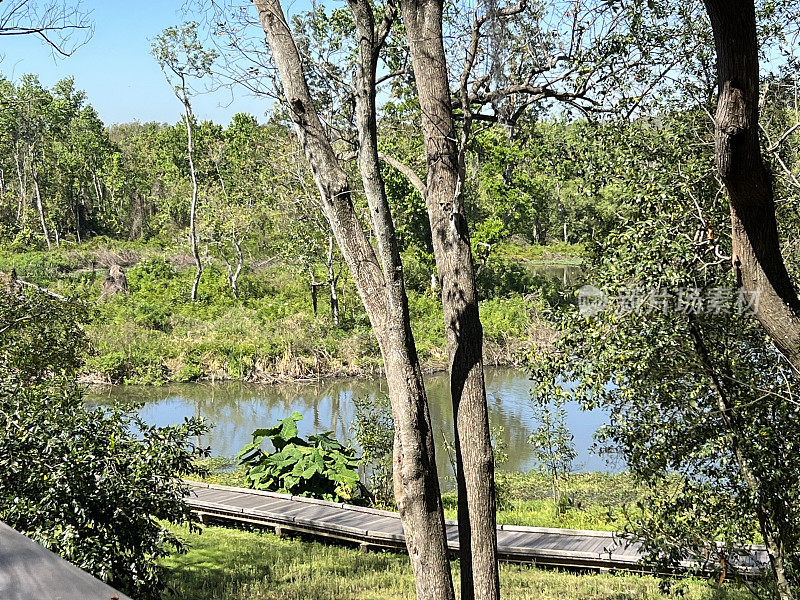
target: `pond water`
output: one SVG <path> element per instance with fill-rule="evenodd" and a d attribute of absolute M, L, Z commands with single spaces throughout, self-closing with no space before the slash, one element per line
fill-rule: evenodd
<path fill-rule="evenodd" d="M 187 416 L 202 416 L 215 427 L 199 441 L 204 445 L 209 445 L 214 456 L 234 457 L 241 447 L 250 442 L 253 429 L 270 426 L 296 411 L 304 416 L 298 427 L 303 435 L 330 430 L 340 440 L 350 439 L 354 413 L 353 396 L 374 396 L 387 392 L 383 378 L 370 379 L 342 379 L 300 384 L 258 385 L 238 382 L 177 384 L 160 387 L 133 386 L 96 388 L 89 391 L 87 401 L 89 405 L 110 404 L 135 407 L 146 422 L 161 426 L 181 422 Z M 537 425 L 532 416 L 529 396 L 530 382 L 526 372 L 517 369 L 486 368 L 486 382 L 491 425 L 503 427 L 509 460 L 498 468 L 510 471 L 527 471 L 535 467 L 527 440 Z M 576 471 L 616 471 L 619 466 L 592 452 L 593 434 L 606 420 L 606 415 L 600 411 L 584 412 L 572 403 L 567 408 L 569 426 L 574 436 L 578 457 L 574 464 Z M 442 444 L 443 434 L 452 439 L 453 421 L 447 374 L 442 373 L 425 376 L 437 449 L 437 464 L 445 486 L 451 471 L 448 455 Z"/>
<path fill-rule="evenodd" d="M 560 282 L 566 288 L 570 287 L 576 289 L 585 282 L 585 274 L 582 265 L 578 264 L 567 264 L 555 262 L 549 263 L 545 262 L 534 266 L 533 271 L 537 274 Z"/>

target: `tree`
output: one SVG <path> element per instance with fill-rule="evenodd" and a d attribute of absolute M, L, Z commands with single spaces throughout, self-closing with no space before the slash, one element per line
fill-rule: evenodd
<path fill-rule="evenodd" d="M 369 210 L 371 227 L 377 241 L 377 253 L 366 236 L 354 206 L 353 191 L 316 109 L 297 45 L 279 0 L 258 0 L 255 4 L 280 80 L 281 93 L 317 185 L 323 210 L 352 275 L 381 348 L 395 423 L 394 479 L 395 495 L 417 584 L 419 599 L 449 600 L 454 596 L 449 566 L 428 406 L 409 318 L 408 306 L 396 237 L 380 171 L 377 146 L 375 84 L 379 53 L 395 15 L 395 10 L 389 4 L 382 19 L 377 22 L 370 2 L 359 0 L 349 2 L 359 39 L 354 81 L 356 122 L 358 130 L 358 165 Z"/>
<path fill-rule="evenodd" d="M 404 174 L 426 200 L 438 271 L 445 288 L 443 295 L 449 339 L 457 343 L 448 343 L 453 369 L 452 397 L 462 432 L 464 452 L 463 473 L 471 481 L 469 491 L 461 490 L 460 524 L 462 544 L 462 593 L 488 597 L 498 594 L 491 467 L 491 449 L 482 380 L 480 328 L 468 231 L 463 209 L 464 167 L 473 125 L 496 121 L 511 126 L 534 103 L 554 99 L 581 110 L 591 110 L 605 99 L 632 113 L 663 72 L 663 65 L 651 67 L 646 59 L 665 56 L 691 39 L 672 35 L 672 27 L 644 28 L 641 3 L 633 3 L 635 15 L 604 2 L 581 4 L 576 12 L 574 3 L 498 6 L 480 5 L 448 14 L 446 37 L 442 4 L 434 2 L 405 2 L 400 5 L 410 55 L 400 40 L 401 30 L 376 38 L 359 25 L 358 6 L 328 12 L 320 8 L 295 19 L 298 61 L 296 65 L 315 101 L 320 136 L 335 142 L 331 158 L 357 156 L 366 197 L 376 193 L 380 171 L 363 162 L 361 148 L 372 139 L 362 129 L 364 100 L 375 96 L 378 82 L 388 83 L 396 95 L 420 102 L 428 172 L 423 178 L 395 157 L 379 154 L 380 159 Z M 258 34 L 251 34 L 253 22 L 244 11 L 228 11 L 216 5 L 212 20 L 215 32 L 227 34 L 225 78 L 258 93 L 268 93 L 273 80 L 270 59 L 276 57 L 273 43 L 266 50 Z M 365 67 L 382 58 L 386 73 L 380 77 L 362 77 Z M 621 81 L 623 73 L 636 73 L 636 83 L 622 88 L 611 84 Z M 377 38 L 383 54 L 367 47 Z M 447 61 L 445 56 L 466 56 L 464 61 Z M 669 41 L 661 51 L 655 42 Z M 473 568 L 473 550 L 480 567 Z M 661 18 L 659 25 L 669 24 L 669 18 Z M 279 72 L 282 85 L 286 87 L 285 75 Z M 510 49 L 519 50 L 519 57 L 511 55 Z M 457 94 L 451 99 L 451 83 Z M 385 13 L 392 5 L 379 7 Z M 358 77 L 347 79 L 352 70 Z"/>
<path fill-rule="evenodd" d="M 754 300 L 739 290 L 727 256 L 732 241 L 714 233 L 724 229 L 729 210 L 714 174 L 710 144 L 691 140 L 712 141 L 712 125 L 698 109 L 673 115 L 667 120 L 615 124 L 599 129 L 596 149 L 610 178 L 602 186 L 613 186 L 619 203 L 618 220 L 594 250 L 587 265 L 589 281 L 607 295 L 606 309 L 593 316 L 570 309 L 561 322 L 564 334 L 557 342 L 555 356 L 541 357 L 534 372 L 538 394 L 572 398 L 587 407 L 603 407 L 610 415 L 610 424 L 599 432 L 601 448 L 624 459 L 633 476 L 650 492 L 630 525 L 661 566 L 672 566 L 689 557 L 708 556 L 707 569 L 719 564 L 720 572 L 734 574 L 738 551 L 758 535 L 763 541 L 770 557 L 774 584 L 780 598 L 790 599 L 796 586 L 796 554 L 800 537 L 800 514 L 796 509 L 800 472 L 789 457 L 799 436 L 792 371 L 763 333 L 753 312 Z M 609 152 L 603 151 L 605 136 L 617 142 Z M 576 382 L 574 387 L 563 389 L 562 381 Z"/>
<path fill-rule="evenodd" d="M 218 184 L 219 190 L 216 194 L 209 188 L 209 206 L 204 220 L 207 228 L 211 230 L 219 254 L 226 266 L 229 284 L 234 298 L 239 298 L 238 279 L 244 266 L 243 243 L 256 225 L 260 224 L 263 230 L 268 229 L 265 220 L 269 194 L 264 188 L 268 185 L 263 176 L 264 166 L 259 163 L 264 160 L 262 151 L 266 143 L 265 136 L 254 117 L 242 113 L 234 115 L 231 123 L 220 138 L 209 149 L 209 157 L 214 173 L 210 179 Z"/>
<path fill-rule="evenodd" d="M 351 427 L 354 438 L 362 452 L 360 463 L 367 472 L 366 484 L 371 497 L 372 504 L 389 508 L 393 507 L 394 501 L 392 490 L 392 450 L 394 434 L 394 427 L 388 398 L 383 394 L 374 396 L 354 396 L 355 415 Z"/>
<path fill-rule="evenodd" d="M 732 2 L 706 0 L 705 5 L 711 20 L 717 56 L 718 93 L 716 119 L 716 162 L 719 174 L 727 189 L 730 204 L 733 247 L 732 263 L 741 289 L 760 298 L 755 314 L 765 330 L 793 367 L 796 373 L 800 373 L 800 298 L 782 257 L 776 217 L 772 178 L 762 159 L 759 135 L 759 47 L 756 31 L 756 14 L 754 2 L 747 0 Z"/>
<path fill-rule="evenodd" d="M 15 164 L 19 183 L 20 203 L 19 215 L 24 212 L 27 197 L 26 190 L 29 176 L 33 191 L 33 195 L 42 233 L 48 249 L 51 247 L 51 237 L 42 189 L 43 185 L 41 174 L 47 172 L 46 160 L 49 150 L 52 146 L 52 138 L 49 134 L 53 125 L 49 115 L 53 100 L 51 94 L 41 86 L 37 78 L 30 76 L 25 76 L 12 105 L 16 105 L 13 118 L 15 125 Z"/>
<path fill-rule="evenodd" d="M 552 498 L 556 512 L 560 511 L 562 505 L 561 484 L 569 475 L 572 471 L 572 464 L 577 455 L 572 435 L 566 424 L 566 413 L 562 403 L 553 402 L 544 399 L 536 401 L 534 408 L 534 416 L 540 424 L 529 438 L 529 442 L 533 448 L 532 457 L 538 464 L 539 470 L 550 478 L 551 482 Z"/>
<path fill-rule="evenodd" d="M 211 67 L 216 55 L 213 51 L 205 51 L 197 36 L 197 23 L 188 23 L 180 27 L 171 27 L 166 29 L 157 37 L 152 45 L 152 51 L 174 93 L 184 107 L 184 121 L 186 128 L 186 144 L 192 189 L 190 205 L 189 230 L 189 241 L 196 268 L 196 272 L 191 291 L 191 301 L 197 300 L 197 291 L 203 268 L 199 252 L 196 227 L 196 216 L 198 200 L 198 181 L 195 166 L 194 127 L 195 121 L 191 104 L 192 89 L 191 79 L 199 79 L 211 73 Z"/>
<path fill-rule="evenodd" d="M 177 537 L 162 522 L 194 524 L 197 520 L 183 500 L 188 490 L 180 478 L 201 473 L 193 462 L 208 453 L 190 441 L 208 430 L 201 420 L 190 419 L 182 424 L 163 428 L 149 426 L 136 417 L 117 409 L 88 409 L 75 378 L 87 342 L 83 329 L 86 319 L 85 306 L 35 290 L 23 289 L 13 275 L 0 283 L 0 468 L 4 474 L 0 484 L 0 519 L 89 572 L 136 598 L 159 599 L 163 590 L 165 571 L 156 561 L 183 547 Z"/>
<path fill-rule="evenodd" d="M 443 303 L 455 428 L 455 442 L 458 489 L 462 598 L 499 599 L 499 569 L 497 559 L 496 516 L 493 461 L 483 369 L 483 333 L 479 315 L 471 247 L 465 212 L 463 189 L 464 154 L 458 145 L 452 114 L 447 58 L 443 43 L 443 3 L 402 0 L 401 5 L 422 117 L 422 127 L 427 163 L 427 177 L 424 196 L 426 201 Z"/>
<path fill-rule="evenodd" d="M 464 15 L 455 11 L 446 31 L 443 1 L 400 0 L 421 114 L 427 161 L 427 177 L 424 191 L 441 285 L 450 362 L 451 393 L 456 419 L 456 453 L 459 466 L 459 529 L 462 542 L 462 594 L 466 598 L 499 598 L 492 455 L 482 368 L 482 337 L 464 200 L 465 159 L 475 124 L 496 121 L 512 128 L 533 104 L 553 99 L 582 111 L 609 110 L 633 113 L 652 89 L 657 86 L 673 61 L 657 62 L 671 50 L 676 40 L 665 35 L 672 27 L 660 29 L 642 27 L 642 14 L 650 9 L 636 2 L 622 7 L 610 3 L 546 4 L 477 5 Z M 464 56 L 463 61 L 447 60 L 451 56 Z M 635 75 L 622 85 L 625 74 Z"/>

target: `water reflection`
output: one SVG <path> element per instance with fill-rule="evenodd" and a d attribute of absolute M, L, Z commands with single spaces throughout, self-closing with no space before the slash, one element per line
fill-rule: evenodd
<path fill-rule="evenodd" d="M 560 282 L 566 288 L 577 288 L 585 282 L 585 274 L 583 268 L 580 264 L 569 264 L 554 262 L 550 263 L 545 263 L 537 264 L 531 267 L 534 272 L 540 275 Z"/>
<path fill-rule="evenodd" d="M 238 382 L 177 384 L 160 387 L 127 387 L 99 388 L 90 391 L 87 401 L 90 405 L 111 404 L 126 406 L 142 405 L 138 412 L 147 423 L 165 425 L 183 421 L 183 417 L 202 416 L 215 426 L 200 442 L 211 447 L 212 454 L 220 456 L 234 456 L 243 445 L 249 442 L 253 429 L 272 425 L 278 420 L 296 411 L 304 415 L 299 427 L 303 435 L 331 430 L 339 440 L 352 438 L 351 426 L 354 416 L 353 396 L 372 397 L 387 392 L 384 379 L 364 380 L 331 380 L 309 384 L 258 385 Z M 529 397 L 530 382 L 526 373 L 516 369 L 486 368 L 486 380 L 491 425 L 503 427 L 509 460 L 500 468 L 511 471 L 525 471 L 534 467 L 527 439 L 537 424 L 532 418 Z M 426 376 L 426 380 L 437 449 L 437 459 L 440 475 L 446 477 L 452 470 L 442 442 L 442 433 L 452 439 L 453 418 L 446 373 Z M 581 412 L 576 405 L 568 405 L 568 424 L 575 437 L 578 457 L 575 462 L 576 470 L 614 470 L 614 465 L 607 465 L 604 459 L 591 452 L 592 435 L 607 419 L 601 411 Z"/>

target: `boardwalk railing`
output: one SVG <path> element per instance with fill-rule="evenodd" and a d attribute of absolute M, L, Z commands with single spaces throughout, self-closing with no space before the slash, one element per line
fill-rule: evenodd
<path fill-rule="evenodd" d="M 5 524 L 0 521 L 0 599 L 5 600 L 131 600 L 124 595 Z"/>
<path fill-rule="evenodd" d="M 405 549 L 405 539 L 398 513 L 314 499 L 249 489 L 193 482 L 189 482 L 192 492 L 185 500 L 201 518 L 240 523 L 250 523 L 274 528 L 277 533 L 294 532 L 324 537 L 369 548 Z M 497 532 L 499 557 L 504 560 L 570 568 L 634 570 L 645 570 L 641 545 L 625 536 L 609 532 L 500 525 Z M 734 568 L 745 574 L 754 575 L 767 567 L 767 556 L 762 546 L 751 546 L 743 556 L 736 558 Z M 457 553 L 459 541 L 456 521 L 446 520 L 446 530 L 449 550 Z M 687 560 L 682 567 L 696 566 L 696 562 Z"/>

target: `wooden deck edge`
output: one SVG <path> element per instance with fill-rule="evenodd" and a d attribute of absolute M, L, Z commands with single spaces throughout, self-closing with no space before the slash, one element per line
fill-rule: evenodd
<path fill-rule="evenodd" d="M 208 502 L 197 499 L 188 499 L 187 504 L 191 507 L 199 510 L 207 514 L 212 514 L 221 518 L 228 516 L 231 520 L 236 519 L 241 515 L 268 525 L 290 527 L 300 526 L 317 531 L 334 534 L 339 533 L 354 537 L 361 541 L 366 541 L 377 538 L 404 542 L 404 536 L 381 531 L 370 530 L 338 524 L 316 519 L 309 519 L 265 510 L 253 509 L 223 505 L 213 502 Z"/>
<path fill-rule="evenodd" d="M 319 526 L 322 522 L 311 519 L 298 519 L 261 511 L 245 509 L 241 511 L 228 510 L 212 503 L 204 503 L 208 507 L 194 506 L 195 512 L 218 520 L 239 523 L 243 522 L 266 527 L 279 527 L 287 531 L 355 544 L 365 548 L 380 548 L 397 551 L 405 551 L 405 538 L 401 535 L 328 524 L 323 530 Z M 620 571 L 650 573 L 655 572 L 654 567 L 643 562 L 641 557 L 605 552 L 601 553 L 498 545 L 498 558 L 505 562 L 571 569 L 587 569 L 597 571 Z M 761 574 L 757 568 L 741 566 L 733 569 L 741 575 L 756 577 Z M 695 568 L 696 564 L 689 561 L 682 561 L 674 575 Z M 448 541 L 448 549 L 453 558 L 458 556 L 458 544 Z"/>
<path fill-rule="evenodd" d="M 320 529 L 317 521 L 305 519 L 296 519 L 290 522 L 281 522 L 266 515 L 253 514 L 257 511 L 246 511 L 242 513 L 228 514 L 223 510 L 196 506 L 196 511 L 213 518 L 235 522 L 244 522 L 271 527 L 278 526 L 286 530 L 316 536 L 320 536 L 373 547 L 402 550 L 406 548 L 404 536 L 378 531 L 363 530 L 339 526 Z M 497 550 L 501 560 L 516 562 L 527 562 L 567 567 L 603 569 L 628 569 L 637 567 L 639 560 L 635 557 L 616 555 L 608 556 L 594 553 L 549 549 L 535 549 L 500 545 Z M 458 550 L 458 544 L 448 541 L 448 550 L 455 556 Z"/>
<path fill-rule="evenodd" d="M 41 545 L 26 535 L 0 521 L 0 597 L 18 599 L 105 600 L 109 599 L 126 600 L 131 599 L 76 565 Z"/>
<path fill-rule="evenodd" d="M 394 518 L 399 520 L 399 513 L 395 512 L 354 505 L 274 492 L 231 486 L 184 480 L 185 483 L 193 487 L 213 489 L 238 493 L 245 493 L 280 499 L 327 506 L 363 513 Z M 625 534 L 606 531 L 555 528 L 506 525 L 497 525 L 498 531 L 530 533 L 557 534 L 561 535 L 599 537 L 618 539 L 626 539 Z M 452 519 L 445 519 L 446 525 L 457 525 L 457 521 Z"/>
<path fill-rule="evenodd" d="M 350 527 L 313 519 L 304 519 L 264 510 L 229 507 L 215 503 L 192 499 L 187 502 L 191 507 L 199 509 L 206 514 L 222 519 L 237 520 L 242 516 L 247 517 L 249 522 L 260 523 L 269 526 L 278 526 L 292 528 L 301 527 L 304 532 L 327 534 L 345 534 L 354 541 L 365 542 L 388 541 L 405 543 L 404 535 L 392 534 L 387 532 Z M 570 558 L 576 560 L 586 560 L 611 562 L 619 564 L 636 564 L 640 558 L 606 552 L 602 553 L 552 549 L 544 549 L 510 546 L 499 544 L 497 549 L 501 554 L 517 558 Z M 457 542 L 448 542 L 448 547 L 452 552 L 459 549 Z"/>
<path fill-rule="evenodd" d="M 381 516 L 393 517 L 399 519 L 399 514 L 395 512 L 365 507 L 344 503 L 335 502 L 301 496 L 292 495 L 255 489 L 206 483 L 189 480 L 182 480 L 191 487 L 197 487 L 257 495 L 279 499 L 295 501 L 305 503 L 321 505 Z"/>
<path fill-rule="evenodd" d="M 615 539 L 625 539 L 629 538 L 625 534 L 607 531 L 593 530 L 568 529 L 510 525 L 497 525 L 498 531 L 503 531 L 525 533 L 531 533 L 554 534 L 569 536 L 593 537 Z"/>

